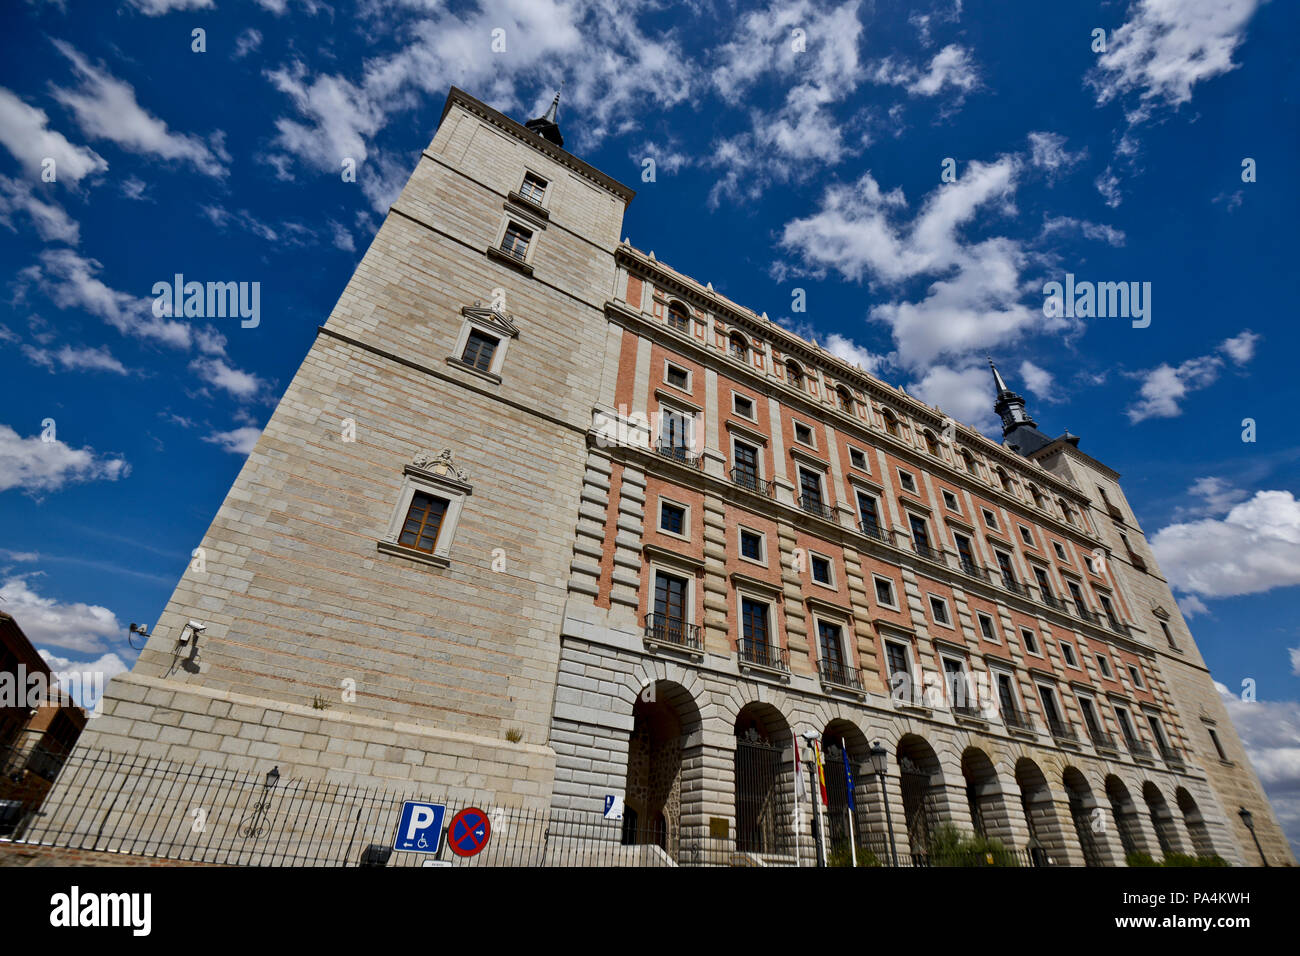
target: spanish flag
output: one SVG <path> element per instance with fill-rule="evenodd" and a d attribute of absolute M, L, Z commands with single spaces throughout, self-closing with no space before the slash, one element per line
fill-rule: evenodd
<path fill-rule="evenodd" d="M 817 769 L 818 781 L 822 806 L 827 807 L 829 806 L 825 777 L 824 765 L 819 741 L 814 740 L 813 744 Z"/>

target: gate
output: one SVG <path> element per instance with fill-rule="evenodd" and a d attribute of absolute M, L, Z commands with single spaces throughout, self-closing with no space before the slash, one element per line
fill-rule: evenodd
<path fill-rule="evenodd" d="M 1090 811 L 1084 807 L 1081 798 L 1071 791 L 1069 797 L 1070 810 L 1076 832 L 1084 858 L 1084 865 L 1088 867 L 1099 867 L 1103 865 L 1100 852 L 1093 834 Z"/>
<path fill-rule="evenodd" d="M 922 770 L 905 757 L 900 762 L 900 780 L 906 825 L 913 863 L 922 866 L 929 853 L 933 811 L 933 798 L 930 792 L 931 774 Z"/>
<path fill-rule="evenodd" d="M 735 773 L 737 849 L 744 852 L 773 853 L 785 848 L 788 829 L 787 820 L 791 808 L 781 806 L 779 782 L 781 775 L 783 749 L 762 737 L 753 727 L 736 738 Z"/>

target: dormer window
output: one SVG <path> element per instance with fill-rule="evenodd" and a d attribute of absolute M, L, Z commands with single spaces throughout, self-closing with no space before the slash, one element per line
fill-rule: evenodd
<path fill-rule="evenodd" d="M 741 361 L 747 362 L 749 358 L 749 346 L 744 336 L 739 333 L 734 332 L 730 335 L 729 342 L 729 346 L 730 354 L 735 358 Z"/>
<path fill-rule="evenodd" d="M 882 408 L 881 413 L 884 426 L 887 433 L 896 438 L 900 436 L 900 432 L 898 420 L 892 411 L 886 408 Z"/>
<path fill-rule="evenodd" d="M 670 305 L 667 316 L 667 321 L 669 326 L 681 332 L 689 332 L 690 326 L 690 320 L 685 306 L 675 302 Z"/>
<path fill-rule="evenodd" d="M 854 410 L 854 403 L 851 394 L 847 388 L 841 385 L 835 389 L 836 400 L 839 408 L 847 414 L 853 414 Z"/>
<path fill-rule="evenodd" d="M 796 362 L 791 361 L 786 363 L 787 377 L 788 381 L 791 386 L 800 390 L 804 390 L 805 386 L 805 378 L 803 372 Z"/>
<path fill-rule="evenodd" d="M 927 449 L 930 454 L 936 457 L 941 457 L 940 447 L 935 435 L 928 428 L 923 434 Z"/>

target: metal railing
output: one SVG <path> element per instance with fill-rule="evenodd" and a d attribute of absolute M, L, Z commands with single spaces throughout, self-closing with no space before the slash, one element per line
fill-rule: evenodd
<path fill-rule="evenodd" d="M 1185 766 L 1185 762 L 1181 754 L 1173 748 L 1167 745 L 1160 745 L 1159 749 L 1162 757 L 1166 763 L 1176 768 L 1181 768 Z"/>
<path fill-rule="evenodd" d="M 870 521 L 860 521 L 859 528 L 862 534 L 879 541 L 887 543 L 887 539 L 885 534 L 878 522 Z"/>
<path fill-rule="evenodd" d="M 798 500 L 802 510 L 831 522 L 835 521 L 833 512 L 819 497 L 807 495 L 800 495 Z"/>
<path fill-rule="evenodd" d="M 1119 621 L 1114 615 L 1107 615 L 1109 625 L 1112 630 L 1119 634 L 1127 636 L 1130 632 L 1128 625 Z"/>
<path fill-rule="evenodd" d="M 1006 590 L 1018 595 L 1026 595 L 1025 587 L 1011 575 L 1005 572 L 1001 572 L 1001 579 L 1003 586 Z"/>
<path fill-rule="evenodd" d="M 645 639 L 652 642 L 702 651 L 702 630 L 700 626 L 691 624 L 682 619 L 658 613 L 650 613 L 645 616 Z"/>
<path fill-rule="evenodd" d="M 1052 609 L 1062 609 L 1062 604 L 1049 590 L 1041 589 L 1040 594 L 1041 602 Z"/>
<path fill-rule="evenodd" d="M 1097 624 L 1099 623 L 1090 610 L 1080 602 L 1074 601 L 1073 604 L 1075 614 L 1082 620 L 1090 623 Z"/>
<path fill-rule="evenodd" d="M 759 643 L 742 639 L 738 646 L 738 656 L 744 662 L 755 665 L 785 672 L 789 672 L 789 654 L 788 649 L 766 643 Z"/>
<path fill-rule="evenodd" d="M 1118 753 L 1119 749 L 1119 745 L 1114 737 L 1108 733 L 1090 728 L 1088 733 L 1093 744 L 1097 749 L 1111 752 Z"/>
<path fill-rule="evenodd" d="M 772 496 L 773 483 L 759 478 L 752 472 L 741 469 L 732 469 L 730 476 L 733 483 L 749 490 L 768 497 Z"/>
<path fill-rule="evenodd" d="M 857 669 L 837 661 L 820 660 L 818 664 L 818 671 L 822 682 L 859 691 L 863 689 L 861 676 Z"/>
<path fill-rule="evenodd" d="M 959 558 L 959 567 L 961 571 L 967 575 L 986 582 L 989 580 L 989 576 L 988 571 L 971 561 L 963 558 Z"/>
<path fill-rule="evenodd" d="M 1126 740 L 1126 745 L 1129 751 L 1133 756 L 1150 759 L 1152 758 L 1152 753 L 1148 745 L 1134 738 L 1130 738 Z"/>
<path fill-rule="evenodd" d="M 1016 709 L 1009 710 L 1004 708 L 1001 715 L 1004 723 L 1007 727 L 1027 731 L 1034 731 L 1035 729 L 1033 724 L 1029 717 Z"/>
<path fill-rule="evenodd" d="M 667 444 L 660 444 L 656 446 L 656 453 L 662 457 L 670 459 L 686 465 L 692 468 L 699 469 L 702 460 L 701 456 L 690 454 L 687 447 Z"/>
<path fill-rule="evenodd" d="M 1074 742 L 1078 742 L 1078 734 L 1072 727 L 1058 720 L 1054 720 L 1048 719 L 1047 724 L 1050 733 L 1054 739 Z"/>
<path fill-rule="evenodd" d="M 912 542 L 915 553 L 919 556 L 927 560 L 934 562 L 942 562 L 943 558 L 942 553 L 923 540 L 913 537 Z"/>

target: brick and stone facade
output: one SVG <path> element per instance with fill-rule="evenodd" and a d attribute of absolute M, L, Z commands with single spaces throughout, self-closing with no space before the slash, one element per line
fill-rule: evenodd
<path fill-rule="evenodd" d="M 1249 806 L 1274 861 L 1291 861 L 1284 840 L 1113 474 L 1065 441 L 1030 456 L 1016 454 L 619 240 L 629 189 L 459 90 L 452 90 L 439 128 L 259 439 L 131 673 L 113 680 L 87 746 L 345 782 L 423 784 L 452 799 L 600 813 L 606 794 L 624 794 L 641 840 L 668 845 L 676 834 L 712 827 L 762 857 L 789 853 L 771 834 L 789 827 L 791 740 L 810 732 L 847 752 L 856 769 L 857 834 L 884 838 L 886 817 L 867 751 L 878 740 L 891 758 L 885 785 L 899 852 L 925 853 L 926 834 L 942 821 L 1074 863 L 1120 864 L 1127 851 L 1209 853 L 1251 864 L 1234 811 Z M 418 494 L 446 503 L 433 551 L 407 547 L 399 538 Z M 1102 477 L 1146 566 L 1131 565 L 1096 487 Z M 738 781 L 741 750 L 772 755 L 767 779 Z M 992 687 L 955 709 L 943 675 Z M 466 361 L 474 330 L 496 342 L 490 361 Z M 1003 713 L 997 688 L 1005 687 L 1021 727 Z M 1214 725 L 1229 759 L 1206 752 Z M 1092 618 L 1071 612 L 1071 581 Z M 761 609 L 766 641 L 746 643 Z M 1167 620 L 1180 647 L 1168 647 L 1157 621 Z M 896 664 L 905 658 L 912 682 L 902 689 Z M 1114 708 L 1129 714 L 1130 748 Z"/>

